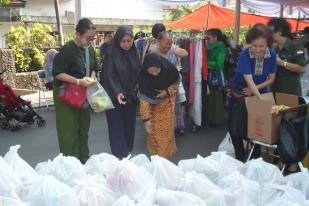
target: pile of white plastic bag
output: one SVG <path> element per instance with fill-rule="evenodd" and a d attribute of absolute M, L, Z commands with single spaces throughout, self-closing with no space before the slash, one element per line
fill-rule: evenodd
<path fill-rule="evenodd" d="M 19 145 L 11 147 L 5 156 L 0 158 L 0 206 L 138 206 L 199 206 L 309 206 L 309 173 L 300 172 L 284 177 L 276 166 L 265 162 L 261 159 L 252 160 L 244 164 L 240 162 L 223 152 L 214 152 L 209 156 L 204 158 L 198 155 L 197 158 L 178 161 L 178 165 L 158 156 L 153 156 L 149 159 L 146 155 L 142 154 L 120 160 L 113 156 L 105 153 L 94 155 L 83 166 L 75 157 L 66 157 L 60 154 L 52 160 L 39 163 L 34 169 L 18 155 Z"/>

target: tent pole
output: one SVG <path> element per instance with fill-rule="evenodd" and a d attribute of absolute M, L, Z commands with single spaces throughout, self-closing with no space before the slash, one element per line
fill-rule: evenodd
<path fill-rule="evenodd" d="M 298 12 L 298 17 L 296 27 L 296 31 L 295 32 L 299 31 L 298 30 L 300 18 L 301 15 L 299 10 Z"/>
<path fill-rule="evenodd" d="M 240 26 L 240 14 L 241 4 L 240 0 L 236 0 L 235 14 L 235 18 L 234 33 L 233 37 L 235 45 L 238 45 L 239 44 L 239 40 Z"/>
<path fill-rule="evenodd" d="M 203 29 L 207 31 L 208 29 L 209 18 L 210 14 L 210 9 L 211 3 L 212 2 L 208 1 L 208 13 L 206 18 L 207 18 L 206 23 L 206 27 L 207 28 Z"/>
<path fill-rule="evenodd" d="M 282 4 L 280 4 L 280 17 L 283 17 L 284 15 L 284 5 Z"/>

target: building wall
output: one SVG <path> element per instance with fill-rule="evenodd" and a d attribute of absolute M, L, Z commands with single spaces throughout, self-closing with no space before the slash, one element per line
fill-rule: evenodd
<path fill-rule="evenodd" d="M 21 15 L 30 16 L 50 16 L 54 17 L 55 15 L 54 2 L 53 0 L 28 0 L 26 6 L 26 7 L 21 9 Z M 61 0 L 59 1 L 60 7 L 60 14 L 61 16 L 65 16 L 66 11 L 69 11 L 74 12 L 75 8 L 75 1 L 73 0 Z"/>
<path fill-rule="evenodd" d="M 82 0 L 81 5 L 82 10 L 81 15 L 85 17 L 105 18 L 126 19 L 161 20 L 164 13 L 162 5 L 153 0 Z"/>

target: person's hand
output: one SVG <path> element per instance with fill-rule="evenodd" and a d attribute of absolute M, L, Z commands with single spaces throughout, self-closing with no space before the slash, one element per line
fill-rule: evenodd
<path fill-rule="evenodd" d="M 276 61 L 277 65 L 282 66 L 283 68 L 284 64 L 284 61 L 278 56 L 277 55 Z"/>
<path fill-rule="evenodd" d="M 244 88 L 242 93 L 246 96 L 252 96 L 253 94 L 253 93 L 249 88 L 245 88 L 245 90 Z"/>
<path fill-rule="evenodd" d="M 89 84 L 86 79 L 79 79 L 79 85 L 83 87 L 87 87 L 86 88 L 90 85 Z"/>
<path fill-rule="evenodd" d="M 167 96 L 167 91 L 165 90 L 155 90 L 159 93 L 154 97 L 159 99 L 160 98 L 162 98 Z"/>
<path fill-rule="evenodd" d="M 151 133 L 151 121 L 149 120 L 144 122 L 145 129 L 148 135 L 149 134 Z"/>
<path fill-rule="evenodd" d="M 124 105 L 128 102 L 125 101 L 125 96 L 121 93 L 120 92 L 117 96 L 117 100 L 120 105 L 124 104 L 122 105 Z"/>

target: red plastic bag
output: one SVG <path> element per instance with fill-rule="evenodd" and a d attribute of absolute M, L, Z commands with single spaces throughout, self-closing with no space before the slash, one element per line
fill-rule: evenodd
<path fill-rule="evenodd" d="M 87 100 L 87 94 L 86 92 L 87 88 L 70 83 L 66 83 L 64 87 L 64 91 L 62 95 L 61 92 L 59 97 L 61 100 L 61 101 L 70 106 L 77 109 L 82 109 Z"/>

